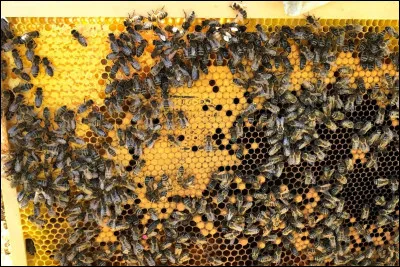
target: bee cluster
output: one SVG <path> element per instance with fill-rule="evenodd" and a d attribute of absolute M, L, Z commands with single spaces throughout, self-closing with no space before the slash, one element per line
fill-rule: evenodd
<path fill-rule="evenodd" d="M 44 88 L 36 87 L 34 105 L 30 105 L 26 95 L 34 86 L 30 77 L 38 77 L 41 62 L 46 75 L 53 77 L 56 71 L 49 59 L 35 54 L 37 31 L 15 36 L 11 24 L 2 19 L 2 82 L 8 79 L 8 66 L 13 64 L 12 73 L 24 82 L 10 89 L 2 85 L 2 119 L 7 119 L 10 154 L 5 164 L 7 176 L 18 190 L 18 199 L 21 209 L 33 206 L 33 213 L 27 217 L 30 222 L 44 229 L 50 219 L 62 213 L 71 228 L 65 243 L 47 252 L 60 265 L 87 265 L 104 266 L 114 263 L 132 265 L 206 264 L 213 265 L 255 265 L 278 264 L 394 265 L 399 261 L 398 129 L 399 107 L 398 52 L 388 48 L 393 43 L 398 44 L 398 33 L 390 25 L 381 31 L 365 33 L 362 25 L 330 26 L 325 32 L 316 17 L 307 15 L 305 25 L 292 27 L 286 25 L 268 30 L 259 23 L 253 29 L 246 25 L 247 13 L 242 3 L 235 3 L 230 6 L 238 15 L 233 22 L 222 23 L 218 20 L 206 19 L 196 23 L 195 12 L 186 15 L 181 25 L 163 25 L 169 14 L 163 8 L 149 13 L 148 17 L 133 15 L 125 19 L 119 35 L 108 33 L 109 52 L 105 60 L 111 63 L 104 91 L 104 105 L 100 109 L 93 99 L 87 99 L 74 110 L 64 105 L 52 112 L 48 107 L 43 108 L 41 114 L 35 110 L 42 106 Z M 217 129 L 215 134 L 206 133 L 203 145 L 194 148 L 210 155 L 216 151 L 225 150 L 237 159 L 238 165 L 221 166 L 213 172 L 200 197 L 173 194 L 174 182 L 185 190 L 196 189 L 197 175 L 179 164 L 175 169 L 176 175 L 146 176 L 142 184 L 135 181 L 148 163 L 144 157 L 164 135 L 172 146 L 180 147 L 184 137 L 174 135 L 176 129 L 188 129 L 195 123 L 184 110 L 176 107 L 171 90 L 184 87 L 191 91 L 212 66 L 210 58 L 215 66 L 227 67 L 234 85 L 242 89 L 245 104 L 227 129 Z M 376 81 L 354 76 L 356 69 L 351 66 L 335 65 L 343 51 L 359 61 L 362 70 L 372 72 L 390 63 L 395 73 L 386 72 Z M 151 203 L 175 203 L 169 215 L 164 217 L 155 209 L 138 205 L 145 200 Z M 98 140 L 96 145 L 76 135 L 79 124 L 85 125 Z M 74 29 L 70 33 L 83 50 L 90 47 L 91 39 Z M 115 159 L 120 149 L 129 150 L 133 164 L 126 166 Z M 108 117 L 120 114 L 130 117 L 130 124 L 125 127 L 109 122 Z M 18 48 L 22 44 L 26 49 L 26 59 L 32 62 L 30 73 L 25 72 Z M 308 69 L 314 73 L 313 79 L 305 79 L 295 84 L 296 72 Z M 389 233 L 384 244 L 376 241 L 376 227 Z M 113 242 L 100 242 L 105 228 L 113 232 Z M 35 241 L 29 238 L 26 242 L 28 254 L 36 254 Z M 361 187 L 359 180 L 373 188 L 371 193 L 353 192 Z M 153 66 L 144 66 L 142 58 L 147 54 L 156 62 Z M 117 146 L 113 145 L 110 135 L 114 130 L 118 139 Z M 239 254 L 224 253 L 234 248 L 243 252 Z M 143 187 L 146 191 L 142 199 L 138 193 Z M 298 54 L 298 60 L 292 60 L 292 54 Z M 363 110 L 371 110 L 370 115 L 365 116 Z M 148 67 L 146 76 L 139 72 Z"/>

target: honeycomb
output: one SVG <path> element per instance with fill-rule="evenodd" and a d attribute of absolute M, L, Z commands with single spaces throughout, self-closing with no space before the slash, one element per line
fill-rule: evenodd
<path fill-rule="evenodd" d="M 241 193 L 246 201 L 254 201 L 254 193 L 261 191 L 238 177 L 231 183 L 227 200 L 218 204 L 216 191 L 208 187 L 212 174 L 217 171 L 235 172 L 240 171 L 246 176 L 256 176 L 263 188 L 278 188 L 294 195 L 294 202 L 308 222 L 322 220 L 327 216 L 317 211 L 324 198 L 314 185 L 305 185 L 304 180 L 304 171 L 309 168 L 315 177 L 322 176 L 324 166 L 336 166 L 340 160 L 349 158 L 353 160 L 354 170 L 348 174 L 347 181 L 340 196 L 350 217 L 344 220 L 349 229 L 350 249 L 355 257 L 371 247 L 376 250 L 393 243 L 394 235 L 400 230 L 377 226 L 377 209 L 371 209 L 369 220 L 360 220 L 362 207 L 366 202 L 373 206 L 373 201 L 378 195 L 390 200 L 392 192 L 389 186 L 375 188 L 374 177 L 395 177 L 399 170 L 399 153 L 394 144 L 389 145 L 387 151 L 377 153 L 378 170 L 367 168 L 365 164 L 370 156 L 368 152 L 351 149 L 351 138 L 354 130 L 340 127 L 334 133 L 322 125 L 316 125 L 319 138 L 329 141 L 332 146 L 323 162 L 316 161 L 313 167 L 304 162 L 297 166 L 285 165 L 280 178 L 268 179 L 260 175 L 257 167 L 267 161 L 270 146 L 263 130 L 245 120 L 242 137 L 233 144 L 229 128 L 236 124 L 237 117 L 252 102 L 256 104 L 255 121 L 260 118 L 264 104 L 259 98 L 251 99 L 248 93 L 231 81 L 238 75 L 232 75 L 225 60 L 222 66 L 216 66 L 215 57 L 209 59 L 209 74 L 200 74 L 200 79 L 194 83 L 192 88 L 182 87 L 169 89 L 174 110 L 184 110 L 190 124 L 186 129 L 160 130 L 160 137 L 151 149 L 145 148 L 142 157 L 146 164 L 138 175 L 132 177 L 136 190 L 137 198 L 122 205 L 121 221 L 133 216 L 137 206 L 143 210 L 138 227 L 143 229 L 153 222 L 149 210 L 154 209 L 161 221 L 167 220 L 173 212 L 186 210 L 181 198 L 189 197 L 205 199 L 212 207 L 217 219 L 213 222 L 204 216 L 198 215 L 178 226 L 176 231 L 192 233 L 195 237 L 204 236 L 207 240 L 202 244 L 196 244 L 192 239 L 186 246 L 191 258 L 183 265 L 218 265 L 210 260 L 218 258 L 224 266 L 259 265 L 252 257 L 253 250 L 282 251 L 279 264 L 286 265 L 308 265 L 316 258 L 315 249 L 317 240 L 312 234 L 314 227 L 310 226 L 293 233 L 295 254 L 292 247 L 287 245 L 288 237 L 283 233 L 287 226 L 281 223 L 272 229 L 278 237 L 272 241 L 258 235 L 239 235 L 233 243 L 224 237 L 223 228 L 224 217 L 228 212 L 228 204 L 237 202 L 237 195 Z M 101 111 L 109 122 L 124 129 L 131 123 L 132 116 L 128 111 L 128 103 L 119 114 L 109 114 L 104 103 L 106 95 L 103 90 L 109 81 L 112 62 L 105 60 L 110 51 L 107 37 L 110 31 L 118 35 L 125 30 L 123 18 L 8 18 L 17 34 L 37 30 L 41 33 L 34 53 L 47 56 L 54 67 L 54 76 L 50 77 L 42 71 L 34 81 L 35 86 L 43 86 L 43 104 L 37 111 L 40 115 L 46 106 L 54 113 L 62 105 L 74 110 L 85 100 L 92 99 L 94 103 L 93 110 Z M 34 255 L 27 254 L 28 264 L 38 266 L 60 264 L 54 255 L 65 245 L 74 228 L 68 224 L 66 210 L 56 206 L 54 216 L 49 216 L 45 207 L 41 207 L 46 222 L 41 228 L 27 219 L 34 212 L 32 203 L 26 208 L 20 210 L 22 230 L 25 238 L 34 240 L 36 251 Z M 354 87 L 356 78 L 362 78 L 367 89 L 371 89 L 384 78 L 385 74 L 398 77 L 398 71 L 389 59 L 379 68 L 365 71 L 360 64 L 359 55 L 355 52 L 338 51 L 338 56 L 324 81 L 328 86 L 336 83 L 339 76 L 338 69 L 347 65 L 355 69 L 349 80 Z M 107 137 L 103 138 L 92 132 L 86 124 L 77 123 L 76 134 L 86 142 L 93 144 L 104 158 L 112 158 L 102 146 L 105 141 L 116 149 L 116 156 L 111 159 L 122 165 L 128 173 L 132 173 L 138 160 L 133 151 L 119 146 L 116 129 L 109 131 Z M 130 233 L 122 231 L 116 231 L 104 224 L 90 222 L 80 223 L 74 229 L 99 230 L 91 248 L 85 251 L 89 255 L 99 250 L 107 250 L 120 244 L 121 237 Z M 304 81 L 318 82 L 310 62 L 300 71 L 299 47 L 293 43 L 288 58 L 294 69 L 290 76 L 290 91 L 300 96 Z M 398 32 L 398 21 L 372 20 L 321 20 L 320 24 L 324 33 L 328 33 L 330 26 L 342 26 L 352 23 L 364 26 L 354 41 L 358 44 L 367 32 L 379 32 L 386 26 L 393 26 Z M 153 176 L 158 182 L 165 173 L 172 183 L 165 200 L 152 203 L 146 196 L 145 176 Z M 380 108 L 392 109 L 387 103 L 379 103 L 365 95 L 363 104 L 355 107 L 355 111 L 345 115 L 359 121 L 373 121 Z M 251 19 L 246 27 L 251 28 L 260 23 L 269 35 L 284 24 L 290 26 L 305 25 L 305 20 L 295 19 Z M 143 69 L 138 73 L 140 77 L 145 77 L 156 62 L 150 54 L 154 46 L 149 45 L 140 60 Z M 175 177 L 180 166 L 184 166 L 185 174 L 195 176 L 194 186 L 189 189 L 183 188 Z M 114 266 L 129 265 L 118 250 L 107 262 Z M 75 29 L 88 39 L 88 47 L 82 47 L 71 35 L 71 29 Z M 372 237 L 372 244 L 359 234 L 355 226 L 358 222 L 363 224 Z M 12 88 L 21 82 L 13 72 L 2 86 Z M 385 123 L 393 131 L 398 132 L 400 122 L 385 117 Z M 213 151 L 207 153 L 203 147 L 207 136 L 211 136 Z M 30 105 L 34 105 L 35 91 L 31 90 L 24 95 Z M 181 25 L 183 18 L 167 18 L 164 23 Z M 266 211 L 266 207 L 253 206 L 248 213 L 255 214 Z M 391 50 L 398 51 L 398 39 L 388 44 Z M 180 144 L 176 145 L 167 139 L 168 133 L 176 137 Z M 326 265 L 335 264 L 333 255 L 323 260 Z M 243 146 L 243 156 L 238 158 L 235 153 Z M 282 71 L 283 67 L 272 66 L 272 72 Z M 13 59 L 9 53 L 4 55 L 10 65 Z M 246 70 L 250 71 L 250 63 L 245 61 Z M 77 122 L 83 118 L 83 114 L 77 114 Z M 145 240 L 141 240 L 142 246 L 149 248 Z M 221 23 L 233 21 L 229 19 L 220 19 Z M 193 25 L 201 23 L 202 19 L 196 19 Z M 25 48 L 21 47 L 20 53 L 25 55 Z M 146 37 L 149 41 L 153 37 L 149 33 Z M 29 62 L 24 60 L 24 66 L 30 66 Z M 399 209 L 397 204 L 396 211 L 398 216 Z"/>

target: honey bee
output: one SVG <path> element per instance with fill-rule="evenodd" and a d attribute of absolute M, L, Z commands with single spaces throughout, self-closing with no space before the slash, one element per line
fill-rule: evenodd
<path fill-rule="evenodd" d="M 146 163 L 146 161 L 142 159 L 139 159 L 139 160 L 133 170 L 133 173 L 136 175 L 140 174 L 139 173 Z"/>
<path fill-rule="evenodd" d="M 174 129 L 173 114 L 172 112 L 168 111 L 166 114 L 166 129 L 168 130 L 172 130 Z"/>
<path fill-rule="evenodd" d="M 76 256 L 78 252 L 76 248 L 77 247 L 75 247 L 71 248 L 68 252 L 65 253 L 66 260 L 70 262 L 72 262 Z"/>
<path fill-rule="evenodd" d="M 243 117 L 239 117 L 237 120 L 234 130 L 234 135 L 231 136 L 233 137 L 231 138 L 236 137 L 235 139 L 242 137 L 244 133 L 243 132 L 243 128 L 244 122 Z"/>
<path fill-rule="evenodd" d="M 306 19 L 307 24 L 311 25 L 313 27 L 318 29 L 319 28 L 320 28 L 319 18 L 317 18 L 313 15 L 308 15 L 307 14 Z"/>
<path fill-rule="evenodd" d="M 384 206 L 386 203 L 385 197 L 383 196 L 378 196 L 373 200 L 375 200 L 375 204 L 379 206 Z"/>
<path fill-rule="evenodd" d="M 31 255 L 34 256 L 36 254 L 36 250 L 34 241 L 32 239 L 28 238 L 26 239 L 25 240 L 26 251 Z"/>
<path fill-rule="evenodd" d="M 384 121 L 385 113 L 385 109 L 381 108 L 380 108 L 377 113 L 376 117 L 375 118 L 375 124 L 381 125 Z"/>
<path fill-rule="evenodd" d="M 29 217 L 28 215 L 28 220 L 33 223 L 37 225 L 40 229 L 41 228 L 46 224 L 46 221 L 42 219 L 34 217 L 35 216 L 30 215 Z"/>
<path fill-rule="evenodd" d="M 303 70 L 305 67 L 307 63 L 307 60 L 304 54 L 302 53 L 300 53 L 300 70 Z"/>
<path fill-rule="evenodd" d="M 360 144 L 360 139 L 358 135 L 357 134 L 353 134 L 355 135 L 352 135 L 351 142 L 352 140 L 352 149 L 358 149 Z"/>
<path fill-rule="evenodd" d="M 33 32 L 28 32 L 23 34 L 22 36 L 18 36 L 16 41 L 20 44 L 26 44 L 32 40 L 34 38 L 38 38 L 39 36 L 39 32 L 37 31 L 31 31 Z"/>
<path fill-rule="evenodd" d="M 126 236 L 122 236 L 119 238 L 120 240 L 122 253 L 124 254 L 128 254 L 132 249 L 132 247 L 128 240 Z"/>
<path fill-rule="evenodd" d="M 312 169 L 306 169 L 305 172 L 305 183 L 306 185 L 315 184 L 316 182 L 316 180 L 311 170 Z"/>
<path fill-rule="evenodd" d="M 384 129 L 383 133 L 378 140 L 379 143 L 377 147 L 379 151 L 385 150 L 385 149 L 388 145 L 393 140 L 394 136 L 393 132 L 387 127 L 384 127 Z"/>
<path fill-rule="evenodd" d="M 114 148 L 107 142 L 103 142 L 102 145 L 111 156 L 115 157 L 117 154 Z"/>
<path fill-rule="evenodd" d="M 236 18 L 240 21 L 244 19 L 247 19 L 247 13 L 246 9 L 245 11 L 246 5 L 241 2 L 239 3 L 234 2 L 230 7 L 234 10 L 238 12 L 238 14 Z"/>
<path fill-rule="evenodd" d="M 90 108 L 94 103 L 94 101 L 90 99 L 91 100 L 86 101 L 78 107 L 78 109 L 77 113 L 79 114 L 84 112 L 88 110 L 88 108 Z"/>
<path fill-rule="evenodd" d="M 284 169 L 284 163 L 282 162 L 280 162 L 276 164 L 276 166 L 274 176 L 279 178 L 282 174 Z"/>
<path fill-rule="evenodd" d="M 187 118 L 182 110 L 179 110 L 178 113 L 178 118 L 180 126 L 180 127 L 184 129 L 184 128 L 188 127 L 189 123 Z"/>
<path fill-rule="evenodd" d="M 42 62 L 45 68 L 46 72 L 47 75 L 51 77 L 53 77 L 54 74 L 54 70 L 50 62 L 47 57 L 44 57 L 42 60 Z"/>
<path fill-rule="evenodd" d="M 156 11 L 157 12 L 152 11 L 152 14 L 149 14 L 148 19 L 149 21 L 153 22 L 158 21 L 158 22 L 164 19 L 168 16 L 168 14 L 165 10 L 164 12 L 164 7 L 162 8 L 161 9 Z"/>
<path fill-rule="evenodd" d="M 31 83 L 23 83 L 25 84 L 20 84 L 13 88 L 14 93 L 21 93 L 26 92 L 33 88 L 33 84 Z"/>
<path fill-rule="evenodd" d="M 272 146 L 271 147 L 268 152 L 268 155 L 272 156 L 276 154 L 281 150 L 282 146 L 282 144 L 280 143 L 276 143 Z"/>
<path fill-rule="evenodd" d="M 13 39 L 14 37 L 14 33 L 12 27 L 10 27 L 10 25 L 7 19 L 2 17 L 1 20 L 1 27 L 2 33 L 6 39 Z"/>
<path fill-rule="evenodd" d="M 372 122 L 368 121 L 363 124 L 359 126 L 362 126 L 359 129 L 359 135 L 365 135 L 373 126 Z"/>
<path fill-rule="evenodd" d="M 376 157 L 374 153 L 373 152 L 370 156 L 370 157 L 366 163 L 366 167 L 369 168 L 374 168 L 376 170 L 378 169 L 378 165 Z"/>
<path fill-rule="evenodd" d="M 253 260 L 257 260 L 259 258 L 259 254 L 260 252 L 259 248 L 255 247 L 254 248 L 253 246 L 251 255 Z"/>
<path fill-rule="evenodd" d="M 350 158 L 346 158 L 345 160 L 344 158 L 344 162 L 346 167 L 346 171 L 349 171 L 350 172 L 354 170 L 354 164 L 352 159 Z"/>
<path fill-rule="evenodd" d="M 342 122 L 341 120 L 341 125 L 343 128 L 352 129 L 354 128 L 354 123 L 352 121 L 348 120 L 343 120 Z"/>
<path fill-rule="evenodd" d="M 395 31 L 393 27 L 389 26 L 386 26 L 385 28 L 385 32 L 391 36 L 397 39 L 399 39 L 399 34 Z"/>
<path fill-rule="evenodd" d="M 331 192 L 333 196 L 335 196 L 339 194 L 343 189 L 343 185 L 341 184 L 337 184 L 332 188 Z"/>
<path fill-rule="evenodd" d="M 213 150 L 212 140 L 211 135 L 207 135 L 205 139 L 206 139 L 205 142 L 204 150 L 207 152 L 212 152 Z"/>
<path fill-rule="evenodd" d="M 338 127 L 334 122 L 327 118 L 325 118 L 324 122 L 326 127 L 330 130 L 334 132 L 337 132 L 335 131 L 339 128 Z"/>
<path fill-rule="evenodd" d="M 7 61 L 2 59 L 1 62 L 1 80 L 4 81 L 7 79 Z"/>
<path fill-rule="evenodd" d="M 343 185 L 346 184 L 347 184 L 347 178 L 344 173 L 337 172 L 336 174 L 335 172 L 335 177 L 336 181 Z"/>
<path fill-rule="evenodd" d="M 275 264 L 279 264 L 281 261 L 282 248 L 281 247 L 277 247 L 275 250 L 273 257 L 272 263 L 273 262 Z"/>
<path fill-rule="evenodd" d="M 138 46 L 136 50 L 136 56 L 138 57 L 142 56 L 144 52 L 146 47 L 147 47 L 148 43 L 146 40 L 141 40 L 141 41 Z"/>
<path fill-rule="evenodd" d="M 368 219 L 370 211 L 370 209 L 369 205 L 365 204 L 362 209 L 361 219 L 364 219 L 362 220 Z"/>
<path fill-rule="evenodd" d="M 130 75 L 130 69 L 125 58 L 121 57 L 120 59 L 119 57 L 119 64 L 117 65 L 113 65 L 115 66 L 119 66 L 123 72 L 125 76 L 129 77 Z M 139 83 L 137 82 L 135 88 L 136 90 L 137 93 L 138 91 Z M 135 80 L 137 81 L 137 79 Z"/>
<path fill-rule="evenodd" d="M 332 144 L 329 141 L 321 139 L 316 139 L 314 142 L 314 144 L 322 148 L 326 149 L 330 148 Z"/>
<path fill-rule="evenodd" d="M 38 76 L 39 72 L 40 57 L 36 55 L 35 55 L 32 62 L 31 71 L 32 76 L 36 78 Z"/>
<path fill-rule="evenodd" d="M 30 75 L 21 70 L 16 68 L 14 68 L 13 67 L 12 72 L 18 76 L 22 79 L 29 82 L 31 79 L 31 77 L 29 76 Z"/>
<path fill-rule="evenodd" d="M 338 203 L 337 202 L 336 211 L 338 213 L 342 213 L 344 208 L 345 203 L 344 199 L 340 199 Z"/>
<path fill-rule="evenodd" d="M 169 142 L 177 146 L 181 146 L 179 145 L 181 144 L 179 140 L 177 139 L 172 135 L 168 134 L 168 135 L 167 137 Z"/>
<path fill-rule="evenodd" d="M 185 11 L 184 13 L 185 15 L 185 20 L 183 24 L 182 23 L 182 28 L 185 32 L 186 31 L 189 29 L 195 18 L 195 13 L 193 10 L 188 17 Z"/>
<path fill-rule="evenodd" d="M 388 178 L 384 178 L 380 177 L 381 178 L 376 178 L 374 181 L 374 183 L 378 188 L 388 185 L 390 181 Z"/>
<path fill-rule="evenodd" d="M 391 178 L 390 181 L 391 188 L 392 192 L 394 192 L 398 191 L 399 185 L 399 180 L 395 178 Z"/>
<path fill-rule="evenodd" d="M 195 180 L 195 176 L 191 175 L 193 176 L 190 176 L 186 178 L 184 178 L 180 181 L 178 181 L 179 185 L 185 189 L 187 189 L 193 187 Z"/>
<path fill-rule="evenodd" d="M 16 68 L 22 71 L 23 69 L 23 63 L 21 58 L 17 49 L 13 49 L 12 51 L 12 55 Z"/>
<path fill-rule="evenodd" d="M 397 204 L 399 203 L 399 197 L 395 195 L 394 195 L 391 200 L 387 202 L 385 214 L 386 212 L 389 213 L 394 212 Z"/>
<path fill-rule="evenodd" d="M 314 165 L 315 161 L 316 163 L 317 157 L 314 155 L 309 153 L 303 152 L 305 153 L 301 153 L 301 155 L 302 159 L 312 165 Z"/>
<path fill-rule="evenodd" d="M 395 120 L 397 119 L 398 121 L 399 117 L 399 110 L 392 110 L 389 112 L 389 116 L 390 120 Z"/>
<path fill-rule="evenodd" d="M 217 194 L 217 204 L 220 204 L 221 203 L 227 198 L 229 191 L 228 189 L 222 189 L 224 190 L 220 190 Z M 235 230 L 234 228 L 233 230 Z"/>
<path fill-rule="evenodd" d="M 76 39 L 77 39 L 80 44 L 85 47 L 87 47 L 87 42 L 85 37 L 76 30 L 74 28 L 71 32 L 72 36 Z"/>

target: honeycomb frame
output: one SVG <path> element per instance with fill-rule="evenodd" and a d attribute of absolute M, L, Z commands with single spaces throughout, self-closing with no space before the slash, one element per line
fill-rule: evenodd
<path fill-rule="evenodd" d="M 230 125 L 244 108 L 246 101 L 241 89 L 231 83 L 233 76 L 225 66 L 218 67 L 210 66 L 208 75 L 204 75 L 195 84 L 197 92 L 192 89 L 189 95 L 185 92 L 186 88 L 172 88 L 171 93 L 174 104 L 187 112 L 191 125 L 202 125 L 187 133 L 187 129 L 173 131 L 176 136 L 184 136 L 181 146 L 183 150 L 169 144 L 164 135 L 145 156 L 146 162 L 155 162 L 145 166 L 138 178 L 138 184 L 143 182 L 145 175 L 152 175 L 158 177 L 165 173 L 172 176 L 176 171 L 176 165 L 183 161 L 183 165 L 188 172 L 197 174 L 196 190 L 185 190 L 173 183 L 174 191 L 167 196 L 178 195 L 196 197 L 205 196 L 206 187 L 210 179 L 210 175 L 215 169 L 234 170 L 233 166 L 257 164 L 257 159 L 250 156 L 256 153 L 266 153 L 265 149 L 256 146 L 259 136 L 254 135 L 255 128 L 249 125 L 244 128 L 246 148 L 241 164 L 231 151 L 236 151 L 237 146 L 232 144 L 228 150 L 229 126 L 222 127 L 221 124 Z M 93 41 L 93 37 L 83 30 L 89 25 L 92 31 L 104 31 L 104 34 L 95 34 L 94 37 L 104 38 L 109 31 L 121 31 L 123 18 L 106 19 L 82 18 L 14 18 L 9 21 L 17 24 L 17 31 L 25 30 L 24 26 L 20 27 L 18 23 L 34 23 L 27 26 L 28 30 L 39 30 L 43 34 L 44 42 L 38 41 L 38 52 L 46 55 L 52 60 L 58 77 L 50 78 L 42 73 L 34 83 L 45 85 L 43 106 L 55 107 L 65 103 L 71 109 L 83 101 L 72 96 L 69 88 L 74 88 L 74 78 L 78 77 L 86 91 L 80 90 L 82 98 L 91 98 L 97 103 L 101 103 L 104 96 L 103 89 L 106 82 L 106 65 L 102 61 L 106 55 L 97 55 L 94 46 L 104 46 L 106 52 L 109 44 L 105 44 L 105 39 L 89 42 L 88 55 L 80 65 L 94 66 L 92 70 L 82 74 L 70 67 L 76 63 L 69 60 L 75 56 L 78 57 L 82 50 L 69 34 L 70 28 L 78 28 Z M 51 251 L 66 238 L 69 226 L 62 217 L 63 209 L 57 210 L 57 218 L 49 218 L 49 223 L 42 232 L 29 222 L 26 214 L 32 214 L 32 206 L 20 213 L 25 238 L 30 237 L 40 246 L 36 253 L 41 259 L 28 257 L 28 262 L 37 265 L 47 265 L 56 264 L 50 259 Z M 237 262 L 238 265 L 251 264 L 249 257 L 251 253 L 250 244 L 260 244 L 260 239 L 239 240 L 233 251 L 226 256 L 223 247 L 228 247 L 216 230 L 217 225 L 199 221 L 194 225 L 188 225 L 192 229 L 196 227 L 209 238 L 209 243 L 204 250 L 222 257 L 228 262 Z M 398 75 L 390 64 L 384 64 L 382 70 L 364 71 L 358 66 L 356 70 L 359 77 L 366 77 L 366 88 L 371 87 L 385 72 L 393 76 Z M 304 24 L 304 20 L 252 19 L 249 27 L 259 23 L 267 26 L 268 31 L 272 31 L 274 26 Z M 310 187 L 298 192 L 304 200 L 303 204 L 308 212 L 317 206 L 318 194 Z M 182 206 L 171 201 L 162 205 L 150 204 L 144 200 L 140 204 L 145 208 L 149 207 L 158 209 L 163 219 L 175 209 L 180 210 Z M 365 26 L 366 30 L 376 30 L 387 25 L 397 27 L 397 21 L 351 20 L 351 23 L 359 23 Z M 300 86 L 306 78 L 314 79 L 308 65 L 303 72 L 295 70 L 292 76 L 293 91 L 300 90 Z M 205 136 L 210 134 L 218 147 L 211 155 L 197 148 L 202 146 Z M 350 155 L 348 131 L 344 130 L 331 138 L 343 138 L 347 135 L 347 143 L 334 143 L 346 157 Z M 104 226 L 98 243 L 114 242 L 119 235 Z M 374 232 L 374 244 L 379 245 L 389 239 L 390 233 L 380 228 Z M 357 59 L 350 53 L 341 53 L 337 61 L 337 65 L 357 64 Z M 66 59 L 50 49 L 60 44 L 70 43 L 68 49 L 70 58 Z M 134 165 L 130 161 L 134 161 L 127 150 L 122 149 L 116 152 L 124 166 Z M 362 180 L 363 167 L 359 162 L 352 177 L 362 186 L 373 186 L 372 182 L 364 184 Z M 293 257 L 286 253 L 283 261 L 289 264 L 305 264 L 307 260 L 306 256 Z M 193 248 L 194 259 L 189 260 L 189 264 L 206 264 L 205 257 L 195 255 L 202 254 Z M 290 182 L 289 190 L 297 186 L 299 178 L 287 171 L 283 173 Z M 92 142 L 88 129 L 83 125 L 78 125 L 78 135 L 86 138 L 88 142 Z M 343 25 L 350 21 L 344 20 L 337 21 L 321 19 L 322 27 L 329 25 Z M 347 201 L 373 198 L 368 195 L 350 194 Z M 359 238 L 356 233 L 352 231 L 355 252 L 361 250 Z M 113 119 L 117 125 L 125 125 L 131 118 L 123 116 Z M 388 158 L 380 159 L 381 163 L 399 157 L 398 152 L 390 150 Z M 299 248 L 307 244 L 307 232 L 299 235 Z M 357 112 L 357 117 L 364 118 L 366 111 L 373 113 L 377 108 L 365 110 L 361 107 Z M 388 174 L 396 175 L 398 168 L 398 164 L 385 165 L 392 169 Z M 293 45 L 290 60 L 297 64 L 296 49 Z M 335 81 L 335 68 L 328 75 L 330 84 Z M 149 67 L 155 62 L 147 55 L 143 60 Z M 237 189 L 247 190 L 245 183 L 237 180 Z M 57 38 L 61 38 L 52 44 L 47 44 L 47 39 Z M 138 190 L 139 199 L 145 199 L 143 190 Z M 65 87 L 56 92 L 60 80 Z M 167 161 L 162 161 L 160 156 L 168 153 Z M 15 77 L 11 76 L 10 86 L 15 85 Z M 369 172 L 370 176 L 383 175 L 378 172 Z M 388 190 L 381 189 L 380 194 L 389 195 Z M 277 181 L 274 185 L 279 186 L 286 181 Z M 111 143 L 114 147 L 118 146 L 115 138 Z M 110 132 L 110 138 L 116 137 L 116 133 Z M 53 227 L 63 229 L 65 231 L 54 231 Z M 42 240 L 42 234 L 48 235 L 46 240 Z M 116 266 L 121 259 L 117 257 L 115 260 Z M 295 169 L 301 173 L 303 166 Z M 143 223 L 150 218 L 143 216 Z M 328 131 L 322 130 L 322 134 L 328 135 Z M 321 172 L 317 165 L 315 173 Z M 200 168 L 204 173 L 195 173 Z M 199 113 L 207 115 L 198 118 Z M 29 99 L 34 99 L 32 91 Z M 398 45 L 392 48 L 398 51 Z M 262 104 L 256 102 L 259 109 Z M 102 111 L 102 106 L 97 107 Z"/>

